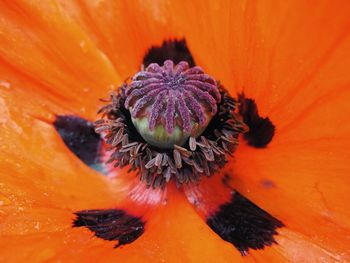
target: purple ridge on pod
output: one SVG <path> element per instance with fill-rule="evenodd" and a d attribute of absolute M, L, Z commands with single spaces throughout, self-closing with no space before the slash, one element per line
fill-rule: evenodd
<path fill-rule="evenodd" d="M 172 60 L 165 60 L 163 67 L 154 62 L 148 66 L 145 70 L 135 74 L 125 92 L 126 98 L 124 106 L 129 109 L 133 118 L 147 117 L 149 121 L 149 129 L 153 131 L 157 124 L 163 124 L 168 133 L 172 133 L 176 125 L 180 126 L 184 131 L 189 132 L 192 126 L 191 122 L 198 123 L 201 125 L 207 124 L 207 118 L 216 114 L 217 110 L 217 105 L 221 100 L 221 96 L 216 81 L 197 66 L 190 68 L 187 62 L 181 61 L 176 66 Z"/>

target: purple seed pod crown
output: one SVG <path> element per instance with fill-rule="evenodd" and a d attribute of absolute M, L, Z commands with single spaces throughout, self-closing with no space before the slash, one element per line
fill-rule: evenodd
<path fill-rule="evenodd" d="M 138 73 L 132 78 L 132 82 L 127 87 L 125 92 L 126 98 L 124 107 L 129 109 L 133 118 L 147 117 L 148 121 L 148 127 L 152 132 L 157 124 L 163 125 L 169 134 L 173 132 L 175 126 L 179 126 L 184 132 L 191 132 L 194 123 L 204 126 L 208 123 L 208 119 L 215 115 L 217 111 L 217 104 L 222 99 L 215 80 L 210 76 L 203 72 L 202 68 L 197 66 L 190 68 L 187 62 L 182 61 L 176 65 L 170 60 L 166 60 L 163 66 L 153 63 L 148 66 L 145 70 Z"/>

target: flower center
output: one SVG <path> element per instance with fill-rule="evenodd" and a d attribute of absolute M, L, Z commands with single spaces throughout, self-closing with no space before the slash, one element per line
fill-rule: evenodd
<path fill-rule="evenodd" d="M 189 68 L 188 63 L 183 61 L 175 66 L 171 60 L 166 60 L 163 66 L 153 63 L 148 66 L 145 71 L 138 72 L 132 79 L 132 81 L 125 90 L 126 99 L 125 106 L 130 111 L 133 123 L 138 131 L 145 140 L 152 145 L 161 148 L 173 148 L 175 144 L 182 146 L 190 136 L 197 138 L 204 131 L 211 119 L 217 113 L 217 104 L 222 99 L 215 80 L 204 72 L 200 67 L 195 67 Z"/>
<path fill-rule="evenodd" d="M 111 95 L 110 104 L 103 107 L 100 111 L 102 118 L 95 123 L 95 131 L 103 135 L 110 150 L 114 151 L 111 155 L 109 162 L 115 162 L 115 166 L 123 167 L 129 165 L 140 174 L 141 180 L 146 181 L 147 185 L 155 187 L 163 186 L 173 177 L 180 184 L 198 180 L 201 174 L 209 176 L 225 165 L 227 161 L 227 154 L 233 154 L 238 144 L 238 137 L 240 133 L 247 131 L 247 127 L 241 120 L 240 116 L 234 112 L 237 104 L 216 81 L 197 66 L 190 68 L 187 62 L 182 61 L 176 65 L 168 59 L 163 66 L 153 63 L 133 77 L 130 83 L 125 83 L 118 92 Z"/>

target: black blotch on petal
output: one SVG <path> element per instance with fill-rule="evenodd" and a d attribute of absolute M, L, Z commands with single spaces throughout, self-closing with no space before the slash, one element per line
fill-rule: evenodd
<path fill-rule="evenodd" d="M 270 246 L 274 243 L 276 243 L 274 237 L 277 233 L 276 229 L 283 226 L 283 223 L 266 212 L 247 199 L 238 192 L 234 192 L 231 197 L 231 199 L 228 203 L 221 205 L 218 211 L 207 219 L 207 224 L 224 240 L 231 243 L 239 250 L 242 255 L 247 255 L 249 249 L 264 249 L 265 246 Z"/>
<path fill-rule="evenodd" d="M 253 99 L 246 98 L 244 94 L 239 94 L 239 112 L 243 118 L 243 121 L 247 124 L 249 128 L 249 132 L 245 133 L 244 137 L 247 141 L 249 145 L 259 148 L 265 147 L 266 145 L 270 143 L 274 135 L 275 131 L 275 126 L 268 117 L 263 118 L 259 115 L 257 105 Z"/>
<path fill-rule="evenodd" d="M 261 183 L 263 186 L 263 187 L 268 189 L 276 187 L 275 183 L 273 181 L 266 179 L 264 180 L 262 180 Z"/>
<path fill-rule="evenodd" d="M 95 169 L 99 171 L 100 157 L 99 153 L 101 145 L 101 139 L 99 135 L 94 131 L 93 123 L 79 117 L 71 115 L 62 115 L 57 117 L 53 124 L 56 129 L 64 142 L 71 151 L 80 159 L 85 163 Z"/>
<path fill-rule="evenodd" d="M 115 247 L 131 243 L 141 236 L 144 232 L 144 223 L 139 217 L 135 217 L 126 213 L 124 210 L 112 209 L 106 210 L 85 210 L 74 213 L 77 216 L 73 223 L 73 227 L 87 227 L 90 231 L 94 232 L 95 236 L 96 236 L 105 240 L 114 241 L 119 241 Z"/>
<path fill-rule="evenodd" d="M 165 60 L 170 59 L 176 64 L 181 61 L 185 61 L 189 63 L 190 67 L 196 66 L 194 60 L 187 46 L 185 39 L 180 40 L 172 40 L 164 41 L 161 46 L 154 46 L 150 48 L 144 57 L 143 62 L 145 67 L 152 63 L 157 63 L 161 66 Z"/>

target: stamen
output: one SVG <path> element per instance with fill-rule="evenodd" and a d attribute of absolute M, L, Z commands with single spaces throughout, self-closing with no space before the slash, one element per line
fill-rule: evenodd
<path fill-rule="evenodd" d="M 125 83 L 120 89 L 118 93 L 112 92 L 110 99 L 110 104 L 101 108 L 102 118 L 95 123 L 95 130 L 103 136 L 111 152 L 109 162 L 113 162 L 115 167 L 123 167 L 130 164 L 130 170 L 136 171 L 140 178 L 149 187 L 157 188 L 162 187 L 173 178 L 178 185 L 198 180 L 201 175 L 209 176 L 224 166 L 227 161 L 227 154 L 232 155 L 238 144 L 238 138 L 239 134 L 247 131 L 247 127 L 235 111 L 237 102 L 212 78 L 204 73 L 199 67 L 190 68 L 186 62 L 180 62 L 177 66 L 168 60 L 162 67 L 156 64 L 150 64 L 145 71 L 137 73 L 129 84 Z M 160 131 L 167 136 L 165 139 L 154 136 L 147 136 L 147 134 L 155 134 Z M 177 134 L 179 143 L 170 142 L 172 134 Z M 198 81 L 189 85 L 188 81 Z M 204 83 L 205 87 L 199 84 Z"/>

